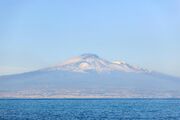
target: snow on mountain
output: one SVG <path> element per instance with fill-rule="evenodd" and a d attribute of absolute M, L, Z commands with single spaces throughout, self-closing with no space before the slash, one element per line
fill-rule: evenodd
<path fill-rule="evenodd" d="M 138 67 L 133 66 L 121 61 L 110 62 L 106 60 L 101 58 L 98 56 L 94 54 L 83 54 L 83 55 L 75 57 L 72 58 L 60 64 L 46 69 L 47 70 L 51 71 L 52 70 L 62 70 L 74 72 L 86 72 L 90 71 L 103 72 L 110 72 L 114 71 L 127 72 L 147 72 L 149 71 Z"/>
<path fill-rule="evenodd" d="M 162 98 L 169 98 L 173 97 L 176 98 L 180 98 L 180 78 L 178 78 L 171 76 L 155 72 L 151 72 L 147 70 L 134 66 L 122 61 L 117 61 L 111 62 L 103 59 L 93 54 L 83 54 L 83 55 L 72 58 L 62 63 L 55 66 L 44 69 L 14 75 L 0 76 L 0 98 L 6 98 L 10 97 L 21 98 L 80 98 L 87 98 L 85 97 L 93 98 L 97 97 L 108 98 Z"/>

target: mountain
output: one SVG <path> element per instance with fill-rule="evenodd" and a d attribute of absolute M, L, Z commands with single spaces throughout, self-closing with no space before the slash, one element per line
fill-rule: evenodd
<path fill-rule="evenodd" d="M 73 72 L 85 72 L 94 71 L 99 73 L 102 72 L 111 72 L 115 71 L 126 72 L 148 72 L 147 70 L 133 66 L 130 65 L 122 61 L 118 61 L 110 62 L 101 58 L 94 54 L 83 54 L 83 55 L 72 58 L 66 61 L 65 62 L 60 64 L 46 69 L 47 70 L 52 71 L 57 70 L 61 70 Z"/>
<path fill-rule="evenodd" d="M 2 76 L 0 78 L 0 97 L 3 98 L 66 98 L 120 98 L 180 98 L 180 78 L 175 77 L 151 71 L 138 67 L 130 65 L 128 63 L 121 61 L 116 61 L 112 62 L 105 60 L 94 54 L 83 54 L 83 55 L 72 58 L 64 62 L 57 65 L 42 69 L 25 73 L 12 75 Z"/>

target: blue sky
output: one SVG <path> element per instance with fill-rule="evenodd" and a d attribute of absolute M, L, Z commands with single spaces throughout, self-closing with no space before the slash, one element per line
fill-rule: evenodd
<path fill-rule="evenodd" d="M 58 63 L 70 57 L 86 53 L 94 53 L 108 60 L 123 60 L 131 64 L 173 75 L 180 76 L 180 0 L 99 0 L 47 0 L 32 0 L 28 1 L 20 0 L 2 0 L 0 3 L 0 75 L 32 70 L 41 68 Z"/>

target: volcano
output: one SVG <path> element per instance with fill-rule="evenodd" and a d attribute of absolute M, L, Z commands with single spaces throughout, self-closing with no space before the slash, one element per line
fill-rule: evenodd
<path fill-rule="evenodd" d="M 158 72 L 152 71 L 139 67 L 131 65 L 123 61 L 115 61 L 111 62 L 107 60 L 103 59 L 98 56 L 94 54 L 84 54 L 69 59 L 57 65 L 52 66 L 34 71 L 19 74 L 0 76 L 0 97 L 3 98 L 180 98 L 180 78 L 167 75 Z"/>

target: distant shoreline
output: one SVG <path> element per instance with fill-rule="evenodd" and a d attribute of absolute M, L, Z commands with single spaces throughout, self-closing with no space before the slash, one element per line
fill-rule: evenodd
<path fill-rule="evenodd" d="M 0 100 L 180 100 L 180 98 L 0 98 Z"/>

